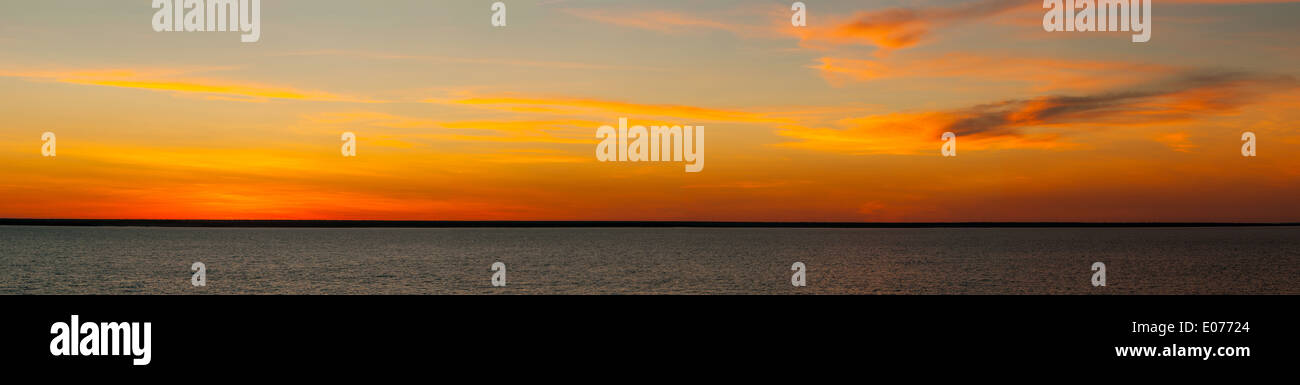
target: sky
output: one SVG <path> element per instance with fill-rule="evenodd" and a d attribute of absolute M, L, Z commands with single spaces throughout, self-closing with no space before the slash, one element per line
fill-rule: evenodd
<path fill-rule="evenodd" d="M 403 1 L 263 0 L 259 42 L 242 44 L 239 32 L 155 32 L 151 1 L 23 1 L 0 2 L 0 218 L 450 220 L 631 220 L 916 222 L 1017 221 L 1163 222 L 1168 221 L 1297 222 L 1300 210 L 1300 3 L 1282 0 L 1154 0 L 1151 41 L 1134 44 L 1130 32 L 1046 32 L 1042 2 L 1017 0 L 807 1 L 807 26 L 791 26 L 791 1 L 656 1 L 506 0 L 506 27 L 493 27 L 491 1 Z M 617 125 L 621 117 L 633 125 L 705 126 L 705 169 L 686 173 L 681 162 L 600 162 L 596 156 L 598 126 Z M 356 133 L 357 157 L 341 156 L 341 133 Z M 1256 133 L 1257 156 L 1242 157 L 1242 132 Z M 957 157 L 942 156 L 943 132 L 957 134 Z M 42 156 L 44 132 L 56 133 L 56 157 Z"/>

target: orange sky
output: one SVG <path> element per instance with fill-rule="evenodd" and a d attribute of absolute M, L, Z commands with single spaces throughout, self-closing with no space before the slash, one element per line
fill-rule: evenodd
<path fill-rule="evenodd" d="M 0 218 L 527 220 L 925 221 L 1300 221 L 1300 72 L 1299 3 L 1290 1 L 1157 1 L 1151 42 L 1131 43 L 1128 32 L 1044 32 L 1039 2 L 1002 0 L 946 1 L 809 1 L 808 27 L 792 28 L 788 1 L 510 1 L 507 27 L 490 26 L 490 1 L 427 2 L 265 1 L 260 42 L 240 43 L 237 32 L 152 32 L 148 3 L 55 1 L 0 4 Z M 596 128 L 618 124 L 619 117 L 641 125 L 706 126 L 706 168 L 686 174 L 681 163 L 598 162 Z M 1258 157 L 1241 157 L 1243 131 L 1258 134 Z M 358 135 L 358 157 L 340 156 L 342 132 Z M 958 157 L 940 156 L 943 132 L 958 134 Z M 57 157 L 42 157 L 42 132 L 57 134 Z"/>

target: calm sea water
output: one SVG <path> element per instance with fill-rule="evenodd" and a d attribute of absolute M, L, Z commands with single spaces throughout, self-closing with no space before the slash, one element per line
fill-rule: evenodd
<path fill-rule="evenodd" d="M 1219 228 L 1015 228 L 857 229 L 605 228 L 386 229 L 45 227 L 0 226 L 0 294 L 484 294 L 507 293 L 581 294 L 634 293 L 733 294 L 1087 294 L 1104 293 L 1177 294 L 1200 293 L 1251 294 L 1261 293 L 1300 294 L 1300 227 Z M 190 265 L 197 260 L 206 263 L 208 286 L 197 289 L 190 284 Z M 808 287 L 791 287 L 791 264 L 798 260 L 808 265 Z M 1095 289 L 1090 283 L 1092 262 L 1106 262 L 1108 286 Z M 492 288 L 490 266 L 497 261 L 508 264 L 506 288 Z"/>

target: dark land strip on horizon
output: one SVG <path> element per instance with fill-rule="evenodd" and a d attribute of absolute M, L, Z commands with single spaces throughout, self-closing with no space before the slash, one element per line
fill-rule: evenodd
<path fill-rule="evenodd" d="M 1300 226 L 1300 222 L 1282 223 L 1179 222 L 739 222 L 717 221 L 399 221 L 377 220 L 176 220 L 154 219 L 44 219 L 0 218 L 0 226 L 97 226 L 120 227 L 185 227 L 268 228 L 275 227 L 298 228 L 532 228 L 622 227 L 627 228 L 656 228 L 679 227 L 712 228 L 1053 228 L 1076 227 L 1096 228 L 1119 227 L 1209 227 Z"/>

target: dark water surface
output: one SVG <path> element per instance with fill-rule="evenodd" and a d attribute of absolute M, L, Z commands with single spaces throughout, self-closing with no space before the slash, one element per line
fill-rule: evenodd
<path fill-rule="evenodd" d="M 505 293 L 589 294 L 626 293 L 747 294 L 827 293 L 831 294 L 1300 294 L 1300 227 L 1108 228 L 936 228 L 898 229 L 718 228 L 199 228 L 0 226 L 0 294 L 482 294 Z M 498 260 L 507 264 L 507 288 L 491 288 L 489 267 Z M 790 286 L 790 265 L 798 260 L 808 265 L 808 287 Z M 190 265 L 197 260 L 206 263 L 208 284 L 202 288 L 192 287 Z M 1106 262 L 1108 286 L 1095 289 L 1090 282 L 1092 262 Z"/>

